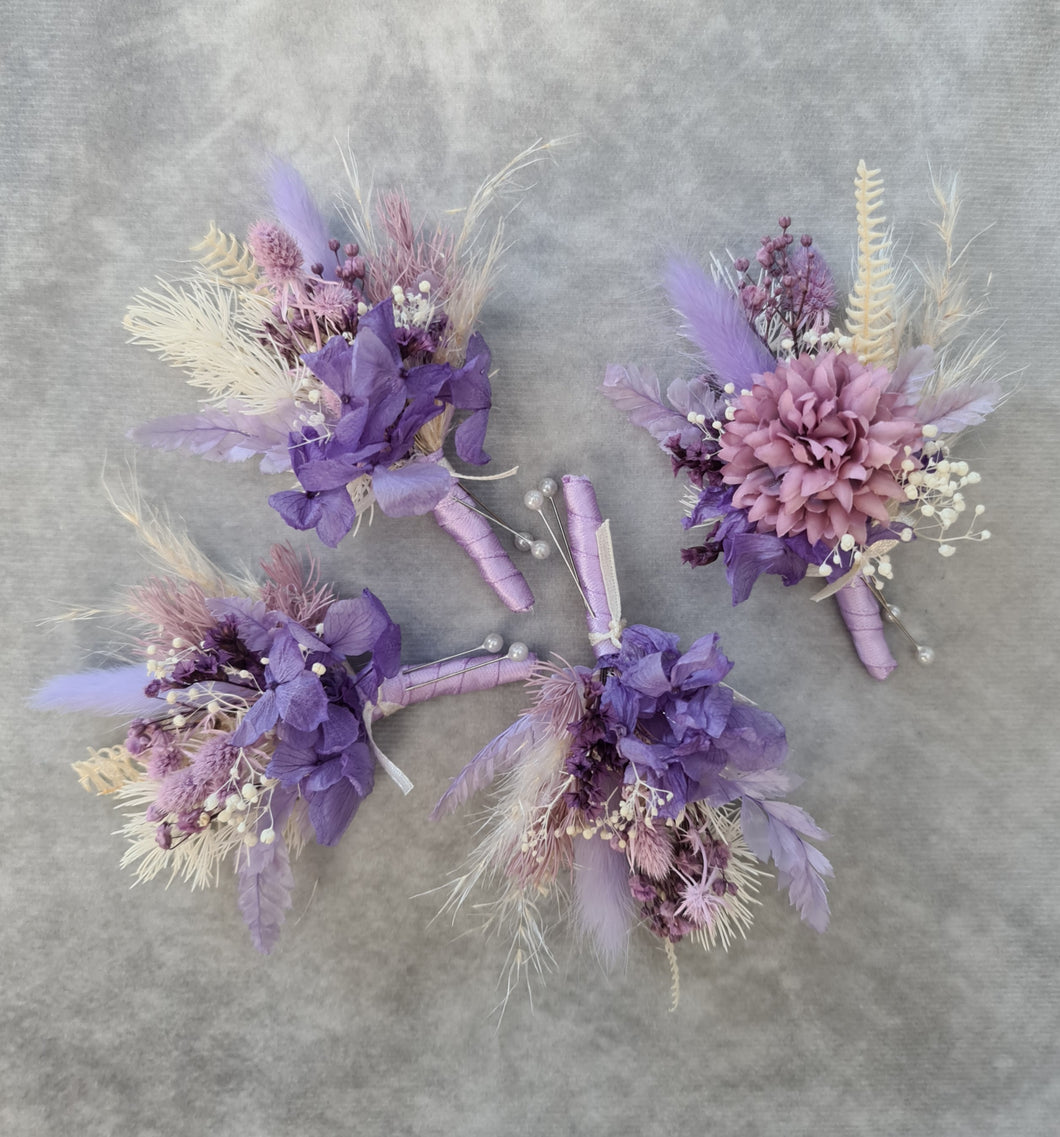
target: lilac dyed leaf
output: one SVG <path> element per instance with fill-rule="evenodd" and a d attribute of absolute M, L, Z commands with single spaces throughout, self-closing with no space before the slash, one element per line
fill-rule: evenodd
<path fill-rule="evenodd" d="M 751 386 L 752 376 L 773 371 L 777 362 L 746 319 L 739 301 L 729 290 L 708 277 L 700 267 L 688 260 L 673 260 L 668 265 L 664 281 L 670 301 L 684 320 L 682 332 L 699 347 L 711 371 L 724 383 L 733 382 L 738 390 Z"/>
<path fill-rule="evenodd" d="M 662 447 L 672 435 L 686 431 L 690 425 L 687 418 L 666 407 L 661 399 L 657 377 L 651 371 L 643 371 L 633 366 L 626 367 L 611 365 L 606 368 L 605 377 L 601 389 L 604 395 L 628 418 L 631 423 L 648 431 Z"/>
<path fill-rule="evenodd" d="M 436 821 L 470 799 L 474 794 L 490 785 L 495 778 L 525 761 L 529 753 L 547 744 L 558 747 L 567 741 L 554 733 L 545 720 L 531 712 L 521 716 L 504 731 L 485 746 L 453 780 L 430 814 L 430 820 Z"/>
<path fill-rule="evenodd" d="M 259 841 L 253 846 L 241 845 L 237 853 L 238 905 L 251 934 L 254 947 L 263 954 L 268 954 L 277 942 L 287 909 L 291 907 L 291 891 L 295 883 L 290 868 L 288 849 L 281 833 L 296 796 L 294 791 L 273 789 L 269 816 L 261 822 L 260 829 L 272 828 L 276 838 L 270 843 Z"/>
<path fill-rule="evenodd" d="M 990 380 L 961 385 L 923 399 L 917 406 L 917 418 L 924 423 L 935 426 L 942 434 L 953 434 L 968 427 L 980 424 L 995 408 L 1001 396 L 1000 386 Z"/>
<path fill-rule="evenodd" d="M 377 466 L 372 477 L 372 487 L 377 502 L 384 513 L 392 517 L 400 517 L 420 515 L 430 512 L 449 492 L 453 483 L 452 475 L 443 467 L 433 462 L 415 460 L 400 468 L 390 469 Z"/>
<path fill-rule="evenodd" d="M 240 846 L 241 857 L 238 866 L 238 905 L 249 930 L 254 947 L 263 954 L 269 954 L 277 943 L 286 912 L 292 905 L 291 893 L 294 885 L 287 847 L 282 835 L 278 834 L 270 845 L 256 844 L 251 852 L 261 849 L 265 852 L 256 858 L 253 867 L 247 863 L 249 857 L 242 855 L 247 846 Z"/>
<path fill-rule="evenodd" d="M 149 717 L 168 708 L 164 701 L 146 696 L 143 692 L 148 680 L 144 664 L 133 664 L 128 666 L 55 676 L 43 684 L 30 698 L 30 705 L 38 709 L 93 713 L 134 717 Z"/>
<path fill-rule="evenodd" d="M 723 416 L 725 402 L 717 390 L 711 385 L 707 376 L 700 376 L 691 380 L 675 379 L 667 389 L 667 399 L 671 406 L 681 415 L 686 417 L 690 414 L 702 414 L 709 423 Z"/>
<path fill-rule="evenodd" d="M 790 901 L 800 913 L 801 918 L 818 932 L 823 932 L 828 924 L 829 914 L 824 877 L 834 875 L 830 862 L 818 850 L 803 840 L 799 833 L 805 832 L 817 839 L 826 836 L 801 809 L 788 803 L 760 800 L 745 795 L 741 800 L 741 824 L 746 842 L 754 855 L 764 862 L 772 859 L 778 871 L 778 888 L 788 887 Z"/>

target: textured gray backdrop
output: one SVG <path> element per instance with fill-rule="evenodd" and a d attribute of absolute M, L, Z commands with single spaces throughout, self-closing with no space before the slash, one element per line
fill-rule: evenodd
<path fill-rule="evenodd" d="M 606 1134 L 1052 1134 L 1057 1112 L 1056 641 L 1058 330 L 1057 7 L 1040 2 L 613 2 L 316 3 L 95 0 L 18 5 L 4 2 L 1 326 L 8 443 L 2 504 L 5 715 L 0 831 L 3 976 L 0 1132 L 11 1134 Z M 260 175 L 270 150 L 290 156 L 325 202 L 343 185 L 337 139 L 384 185 L 400 180 L 425 210 L 463 205 L 482 178 L 539 136 L 571 138 L 511 215 L 505 274 L 482 319 L 500 373 L 488 443 L 500 467 L 521 462 L 525 477 L 483 491 L 510 516 L 532 480 L 569 471 L 592 474 L 615 531 L 627 615 L 695 637 L 716 628 L 737 664 L 734 681 L 787 723 L 802 801 L 833 834 L 833 928 L 818 938 L 770 887 L 751 939 L 725 955 L 683 950 L 681 1007 L 669 1014 L 665 955 L 644 935 L 612 976 L 559 935 L 557 970 L 531 1007 L 516 998 L 500 1030 L 489 1016 L 504 948 L 471 932 L 473 920 L 431 924 L 437 886 L 473 837 L 470 815 L 429 825 L 426 810 L 467 757 L 508 723 L 524 702 L 517 689 L 405 713 L 379 734 L 418 785 L 407 801 L 384 781 L 337 850 L 311 850 L 299 861 L 296 911 L 274 958 L 250 950 L 228 881 L 205 895 L 157 882 L 129 891 L 110 805 L 80 790 L 69 764 L 112 736 L 103 720 L 29 713 L 24 697 L 49 672 L 75 669 L 109 642 L 104 627 L 39 624 L 67 603 L 101 604 L 145 573 L 133 536 L 102 498 L 101 474 L 128 461 L 127 427 L 194 403 L 178 374 L 125 343 L 119 320 L 131 295 L 181 259 L 211 219 L 238 233 L 264 209 Z M 666 252 L 748 247 L 788 211 L 845 276 L 853 230 L 852 173 L 859 157 L 885 171 L 888 213 L 913 252 L 930 249 L 930 170 L 962 173 L 975 265 L 988 272 L 1005 369 L 1024 369 L 1017 394 L 968 444 L 996 538 L 947 562 L 919 547 L 903 554 L 893 595 L 940 657 L 924 670 L 906 654 L 889 682 L 875 685 L 857 667 L 836 613 L 767 580 L 734 612 L 719 568 L 692 573 L 678 564 L 677 491 L 651 441 L 625 425 L 595 392 L 607 361 L 654 363 L 666 377 L 692 373 L 655 284 Z M 539 603 L 532 617 L 508 616 L 428 521 L 382 522 L 321 562 L 345 589 L 373 586 L 404 626 L 407 659 L 459 650 L 493 627 L 574 660 L 586 657 L 579 601 L 557 562 L 530 566 Z M 135 459 L 146 496 L 167 504 L 214 557 L 251 563 L 287 532 L 266 505 L 258 473 L 148 452 Z"/>

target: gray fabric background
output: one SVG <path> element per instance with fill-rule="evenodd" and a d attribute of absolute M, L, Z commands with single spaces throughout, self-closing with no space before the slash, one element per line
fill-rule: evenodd
<path fill-rule="evenodd" d="M 2 1134 L 629 1134 L 1051 1134 L 1057 1113 L 1056 654 L 1057 472 L 1057 7 L 1047 3 L 627 2 L 319 3 L 54 1 L 3 6 L 2 271 L 6 453 L 2 504 L 5 719 L 0 827 Z M 418 783 L 406 801 L 384 780 L 337 850 L 310 849 L 297 865 L 296 907 L 274 958 L 251 951 L 228 882 L 202 895 L 157 881 L 130 891 L 111 805 L 80 790 L 69 764 L 115 735 L 102 719 L 29 713 L 23 700 L 48 673 L 78 668 L 112 640 L 105 626 L 40 624 L 68 603 L 102 604 L 146 573 L 132 533 L 106 504 L 100 481 L 131 458 L 124 431 L 150 416 L 192 409 L 194 396 L 176 373 L 125 342 L 119 320 L 132 294 L 181 260 L 211 220 L 239 233 L 264 210 L 260 176 L 270 150 L 292 157 L 324 203 L 343 185 L 336 139 L 349 144 L 380 186 L 400 181 L 424 211 L 462 206 L 482 178 L 537 137 L 571 137 L 510 218 L 505 274 L 481 321 L 500 371 L 488 442 L 499 469 L 521 462 L 521 478 L 482 491 L 500 511 L 517 518 L 522 491 L 544 474 L 590 473 L 614 528 L 626 615 L 694 637 L 716 628 L 737 664 L 733 681 L 787 724 L 802 802 L 833 835 L 833 928 L 821 938 L 801 924 L 769 885 L 752 938 L 725 955 L 682 949 L 681 1007 L 669 1014 L 666 957 L 645 933 L 611 976 L 559 932 L 557 969 L 531 1007 L 517 996 L 499 1030 L 490 1015 L 505 947 L 475 934 L 473 918 L 431 924 L 437 887 L 471 842 L 473 816 L 427 824 L 427 809 L 462 764 L 524 705 L 518 689 L 409 711 L 379 730 L 381 744 Z M 929 547 L 903 550 L 892 595 L 940 658 L 924 670 L 896 640 L 901 666 L 885 685 L 861 673 L 835 611 L 764 578 L 749 603 L 733 611 L 721 569 L 682 569 L 676 486 L 649 438 L 627 426 L 595 392 L 608 361 L 652 363 L 666 379 L 693 372 L 655 285 L 666 253 L 751 248 L 782 211 L 811 232 L 843 280 L 853 240 L 852 171 L 861 156 L 885 172 L 888 214 L 912 252 L 931 252 L 930 170 L 962 173 L 975 268 L 992 274 L 990 323 L 1001 328 L 1001 365 L 1023 375 L 1009 405 L 967 442 L 996 539 L 944 562 Z M 575 661 L 587 658 L 579 600 L 557 561 L 528 567 L 539 601 L 533 616 L 506 615 L 459 554 L 425 519 L 379 523 L 334 553 L 288 531 L 265 504 L 261 475 L 173 454 L 134 456 L 145 497 L 168 506 L 215 558 L 253 564 L 273 541 L 293 536 L 346 591 L 370 584 L 404 626 L 407 660 L 460 650 L 494 628 Z"/>

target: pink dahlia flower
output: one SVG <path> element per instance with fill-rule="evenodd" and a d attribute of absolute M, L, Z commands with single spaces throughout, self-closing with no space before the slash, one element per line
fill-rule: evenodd
<path fill-rule="evenodd" d="M 777 365 L 774 371 L 756 376 L 751 390 L 734 403 L 735 416 L 722 433 L 718 457 L 725 463 L 724 482 L 736 486 L 732 504 L 745 510 L 759 531 L 783 535 L 804 533 L 810 542 L 836 541 L 848 533 L 865 544 L 869 520 L 889 522 L 888 502 L 905 496 L 897 477 L 906 446 L 919 447 L 922 429 L 911 406 L 899 405 L 900 396 L 887 390 L 892 378 L 885 368 L 865 366 L 852 354 L 833 351 L 817 356 L 805 355 Z"/>

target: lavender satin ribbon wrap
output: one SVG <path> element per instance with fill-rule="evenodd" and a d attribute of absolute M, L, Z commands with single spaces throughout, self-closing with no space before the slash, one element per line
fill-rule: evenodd
<path fill-rule="evenodd" d="M 834 594 L 857 653 L 867 672 L 876 680 L 884 680 L 896 666 L 885 639 L 879 605 L 874 595 L 861 576 L 857 576 Z"/>
<path fill-rule="evenodd" d="M 612 570 L 605 574 L 597 534 L 603 523 L 594 489 L 589 478 L 567 475 L 562 480 L 567 516 L 567 525 L 572 557 L 588 607 L 587 622 L 590 640 L 597 659 L 616 654 L 619 646 L 621 614 L 618 608 L 617 583 L 612 584 L 612 597 L 608 592 L 607 579 Z"/>
<path fill-rule="evenodd" d="M 531 610 L 535 599 L 527 583 L 506 552 L 488 520 L 476 511 L 469 496 L 455 481 L 450 491 L 432 511 L 439 526 L 453 538 L 476 564 L 482 577 L 511 611 L 520 612 Z"/>
<path fill-rule="evenodd" d="M 441 695 L 456 695 L 492 689 L 500 685 L 529 679 L 537 663 L 536 657 L 531 653 L 526 660 L 517 662 L 504 655 L 481 655 L 414 668 L 404 669 L 392 678 L 383 680 L 377 691 L 373 718 L 379 719 L 405 707 L 417 704 Z"/>

